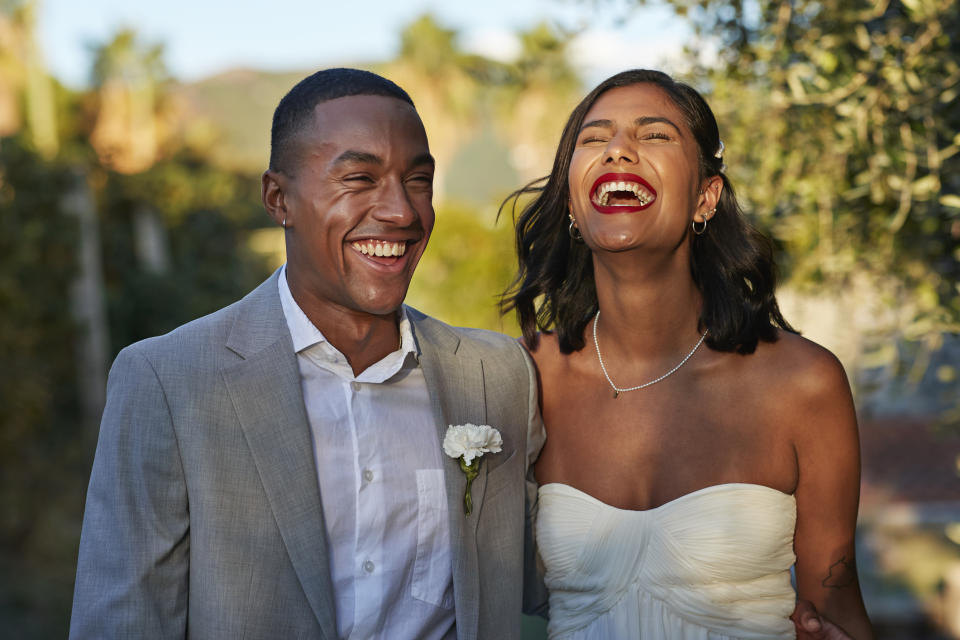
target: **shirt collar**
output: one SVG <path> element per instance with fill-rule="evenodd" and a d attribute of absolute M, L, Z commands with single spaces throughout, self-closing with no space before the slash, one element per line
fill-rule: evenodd
<path fill-rule="evenodd" d="M 278 285 L 281 306 L 292 339 L 294 350 L 298 354 L 319 343 L 326 343 L 328 348 L 343 357 L 325 338 L 320 330 L 312 323 L 293 297 L 286 278 L 286 264 L 281 269 Z M 416 358 L 418 354 L 417 348 L 406 306 L 402 304 L 398 312 L 399 322 L 400 344 L 398 350 L 386 356 L 384 360 L 398 361 L 402 363 L 411 354 Z M 358 378 L 365 377 L 363 371 Z"/>

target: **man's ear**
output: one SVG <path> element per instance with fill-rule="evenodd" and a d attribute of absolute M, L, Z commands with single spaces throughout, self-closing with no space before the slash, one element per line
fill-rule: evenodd
<path fill-rule="evenodd" d="M 286 228 L 292 226 L 293 221 L 288 212 L 285 201 L 284 186 L 286 182 L 284 174 L 273 170 L 269 169 L 262 174 L 261 183 L 261 199 L 268 214 L 277 224 Z"/>

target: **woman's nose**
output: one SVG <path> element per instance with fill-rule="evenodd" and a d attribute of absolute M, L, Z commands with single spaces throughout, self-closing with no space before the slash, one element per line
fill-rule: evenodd
<path fill-rule="evenodd" d="M 605 164 L 613 164 L 621 162 L 635 163 L 637 160 L 637 152 L 635 146 L 630 138 L 623 133 L 619 133 L 611 138 L 606 147 L 604 160 Z"/>

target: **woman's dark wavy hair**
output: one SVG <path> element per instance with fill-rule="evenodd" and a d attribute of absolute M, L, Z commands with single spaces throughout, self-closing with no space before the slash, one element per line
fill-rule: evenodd
<path fill-rule="evenodd" d="M 568 353 L 584 348 L 584 329 L 598 309 L 590 248 L 569 236 L 567 210 L 569 195 L 568 174 L 576 140 L 586 115 L 599 97 L 611 89 L 645 83 L 661 88 L 683 114 L 698 146 L 700 179 L 720 175 L 724 185 L 716 212 L 703 235 L 690 234 L 692 246 L 690 269 L 703 301 L 699 319 L 699 330 L 709 330 L 705 343 L 717 351 L 753 353 L 759 340 L 775 342 L 777 327 L 794 331 L 781 315 L 775 296 L 776 273 L 771 242 L 746 222 L 728 178 L 723 174 L 723 159 L 714 157 L 720 146 L 718 127 L 711 109 L 697 91 L 659 71 L 637 69 L 621 72 L 602 82 L 587 95 L 572 112 L 564 128 L 550 175 L 535 181 L 513 193 L 502 203 L 501 212 L 511 201 L 514 212 L 519 198 L 528 194 L 538 194 L 516 220 L 516 241 L 519 263 L 518 275 L 501 299 L 501 312 L 516 311 L 526 344 L 536 348 L 538 331 L 556 331 L 561 352 Z"/>

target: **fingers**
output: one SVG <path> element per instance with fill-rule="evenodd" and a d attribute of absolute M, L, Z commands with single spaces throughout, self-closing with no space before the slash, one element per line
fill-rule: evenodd
<path fill-rule="evenodd" d="M 826 636 L 822 633 L 823 629 L 823 625 L 814 605 L 808 601 L 804 600 L 798 600 L 794 612 L 791 616 L 796 628 L 798 638 L 816 640 L 825 640 Z"/>
<path fill-rule="evenodd" d="M 818 640 L 823 640 L 828 637 L 822 633 L 823 626 L 817 613 L 815 611 L 811 612 L 806 612 L 800 616 L 800 625 L 802 629 L 807 635 L 807 637 L 814 638 Z"/>
<path fill-rule="evenodd" d="M 798 600 L 794 612 L 790 617 L 795 625 L 798 640 L 852 640 L 850 636 L 842 629 L 827 619 L 822 618 L 812 603 L 804 600 Z"/>

